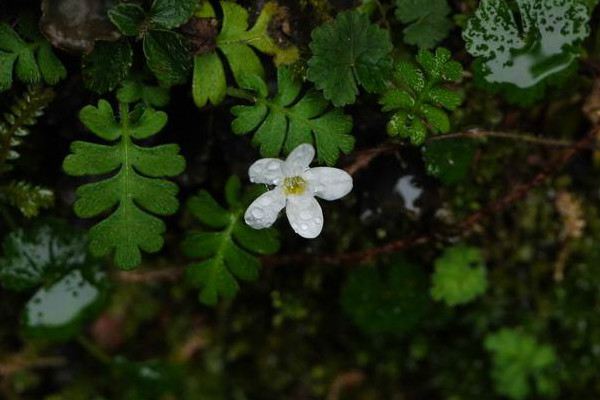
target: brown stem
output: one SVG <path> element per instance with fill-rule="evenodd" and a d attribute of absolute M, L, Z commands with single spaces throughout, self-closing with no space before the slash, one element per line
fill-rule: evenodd
<path fill-rule="evenodd" d="M 428 142 L 451 139 L 462 138 L 471 138 L 475 139 L 480 138 L 498 138 L 519 141 L 543 146 L 558 147 L 571 147 L 576 144 L 568 140 L 552 139 L 520 133 L 504 132 L 480 130 L 478 129 L 474 129 L 469 131 L 442 135 L 437 136 L 433 136 L 428 139 Z"/>

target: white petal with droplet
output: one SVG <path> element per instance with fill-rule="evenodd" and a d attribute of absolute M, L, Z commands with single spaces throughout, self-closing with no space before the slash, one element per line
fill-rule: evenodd
<path fill-rule="evenodd" d="M 249 206 L 244 215 L 245 222 L 251 227 L 255 229 L 262 229 L 272 226 L 276 220 L 280 211 L 286 206 L 286 199 L 280 188 L 276 188 L 261 195 Z"/>
<path fill-rule="evenodd" d="M 308 194 L 297 196 L 289 196 L 287 200 L 286 213 L 290 224 L 296 233 L 305 238 L 310 239 L 317 237 L 321 232 L 323 225 L 323 215 L 322 210 L 316 199 L 312 196 Z"/>
<path fill-rule="evenodd" d="M 256 183 L 261 183 L 273 185 L 277 185 L 281 183 L 284 177 L 283 168 L 284 162 L 278 159 L 272 158 L 266 158 L 256 161 L 249 169 L 248 173 L 251 182 Z"/>
<path fill-rule="evenodd" d="M 315 154 L 315 150 L 313 146 L 309 144 L 301 144 L 292 151 L 287 158 L 284 165 L 284 172 L 286 176 L 291 177 L 296 176 L 300 176 L 307 169 L 314 158 Z"/>
<path fill-rule="evenodd" d="M 319 167 L 315 168 L 311 168 L 303 174 L 303 178 L 307 181 L 312 192 L 316 196 L 328 200 L 335 200 L 343 197 L 349 193 L 353 187 L 353 179 L 348 173 L 341 169 L 326 167 Z"/>

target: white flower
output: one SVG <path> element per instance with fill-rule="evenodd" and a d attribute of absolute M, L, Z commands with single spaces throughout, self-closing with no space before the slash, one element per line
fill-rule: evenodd
<path fill-rule="evenodd" d="M 302 237 L 311 239 L 317 237 L 321 232 L 324 220 L 322 210 L 315 197 L 319 197 L 325 200 L 335 200 L 341 198 L 350 192 L 353 186 L 352 176 L 340 169 L 326 167 L 308 168 L 316 153 L 312 145 L 306 144 L 301 144 L 292 151 L 285 161 L 272 158 L 259 159 L 249 169 L 250 182 L 275 185 L 275 188 L 258 197 L 247 209 L 245 215 L 245 222 L 254 229 L 261 229 L 269 227 L 275 222 L 281 210 L 285 207 L 288 220 L 294 231 Z"/>

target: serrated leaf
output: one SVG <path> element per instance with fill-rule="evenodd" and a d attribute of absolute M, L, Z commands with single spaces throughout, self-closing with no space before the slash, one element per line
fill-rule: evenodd
<path fill-rule="evenodd" d="M 128 74 L 132 64 L 133 56 L 132 50 L 128 42 L 124 41 L 118 41 L 116 42 L 97 42 L 92 53 L 83 56 L 82 61 L 82 71 L 84 82 L 86 88 L 95 92 L 101 94 L 114 90 Z"/>
<path fill-rule="evenodd" d="M 136 36 L 140 34 L 144 28 L 144 24 L 146 19 L 146 14 L 143 8 L 137 4 L 125 3 L 121 3 L 112 8 L 108 12 L 108 16 L 111 21 L 119 30 L 123 34 L 129 36 Z"/>
<path fill-rule="evenodd" d="M 40 288 L 26 304 L 22 314 L 22 325 L 24 335 L 29 338 L 38 338 L 46 340 L 67 340 L 79 334 L 83 325 L 91 319 L 99 310 L 107 298 L 107 285 L 104 274 L 99 272 L 90 272 L 87 277 L 79 270 L 74 270 L 49 286 Z"/>
<path fill-rule="evenodd" d="M 335 20 L 325 24 L 313 30 L 310 48 L 313 54 L 308 63 L 308 79 L 312 81 L 318 89 L 323 90 L 324 97 L 338 107 L 354 103 L 358 92 L 358 87 L 362 86 L 367 92 L 378 92 L 384 89 L 384 84 L 390 69 L 390 60 L 389 55 L 393 47 L 388 32 L 371 23 L 367 16 L 356 11 L 345 11 L 338 14 Z"/>
<path fill-rule="evenodd" d="M 225 98 L 227 85 L 222 58 L 216 53 L 217 49 L 222 53 L 230 68 L 235 81 L 239 85 L 245 76 L 256 75 L 264 79 L 264 69 L 256 51 L 273 56 L 276 65 L 290 64 L 296 61 L 299 56 L 298 49 L 291 44 L 284 47 L 278 44 L 269 34 L 269 25 L 282 9 L 274 2 L 267 2 L 263 7 L 254 25 L 249 29 L 248 24 L 248 12 L 242 7 L 230 1 L 220 1 L 223 12 L 223 21 L 221 29 L 216 38 L 215 50 L 196 56 L 194 61 L 193 88 L 193 94 L 194 100 L 198 107 L 204 107 L 209 101 L 213 104 L 218 104 Z M 199 12 L 198 17 L 215 17 L 215 12 L 209 4 L 205 3 Z"/>
<path fill-rule="evenodd" d="M 453 306 L 467 303 L 486 292 L 487 286 L 487 276 L 485 262 L 480 250 L 476 248 L 461 245 L 457 245 L 452 247 L 445 249 L 444 253 L 435 261 L 435 268 L 432 279 L 432 284 L 431 293 L 434 300 L 443 301 L 448 305 Z"/>
<path fill-rule="evenodd" d="M 41 36 L 31 43 L 25 42 L 7 23 L 0 23 L 0 92 L 7 90 L 12 86 L 14 74 L 22 82 L 29 84 L 37 84 L 43 81 L 48 84 L 53 85 L 66 77 L 66 70 L 64 66 L 54 54 L 49 44 Z"/>
<path fill-rule="evenodd" d="M 352 128 L 352 119 L 339 109 L 330 107 L 328 102 L 317 92 L 313 90 L 301 95 L 301 83 L 295 80 L 289 69 L 283 67 L 278 70 L 278 94 L 272 98 L 267 97 L 266 83 L 256 76 L 242 83 L 242 87 L 256 92 L 255 104 L 248 106 L 234 106 L 231 111 L 236 117 L 232 124 L 232 131 L 237 134 L 244 134 L 256 131 L 253 142 L 259 146 L 263 157 L 278 157 L 283 151 L 286 155 L 302 143 L 313 144 L 317 151 L 317 156 L 320 162 L 330 165 L 334 165 L 341 153 L 348 153 L 353 150 L 355 139 L 350 133 Z"/>
<path fill-rule="evenodd" d="M 150 10 L 149 20 L 155 27 L 169 29 L 177 27 L 181 25 L 191 18 L 194 11 L 198 3 L 198 0 L 154 0 Z"/>
<path fill-rule="evenodd" d="M 396 18 L 404 24 L 408 25 L 404 30 L 404 42 L 413 45 L 428 49 L 433 47 L 446 38 L 453 26 L 453 22 L 448 17 L 451 10 L 447 3 L 447 0 L 430 0 L 426 1 L 418 0 L 396 0 L 396 9 L 395 14 Z"/>
<path fill-rule="evenodd" d="M 239 182 L 238 177 L 231 177 L 227 183 L 227 196 L 230 206 L 229 211 L 220 206 L 208 192 L 202 191 L 188 201 L 188 208 L 204 225 L 219 231 L 193 231 L 189 233 L 182 245 L 182 249 L 189 258 L 200 258 L 201 261 L 188 267 L 186 277 L 193 285 L 201 287 L 199 298 L 201 302 L 210 305 L 215 305 L 220 297 L 233 298 L 239 289 L 237 279 L 251 281 L 257 279 L 260 262 L 255 254 L 272 254 L 278 251 L 280 245 L 275 229 L 254 230 L 245 225 L 242 217 L 245 207 L 259 194 L 249 197 L 242 195 L 236 188 Z"/>
<path fill-rule="evenodd" d="M 369 334 L 403 334 L 412 331 L 423 318 L 428 306 L 428 297 L 426 293 L 427 279 L 421 268 L 410 263 L 403 259 L 397 259 L 383 268 L 365 267 L 352 270 L 343 287 L 341 297 L 341 303 L 344 311 L 360 329 Z"/>
<path fill-rule="evenodd" d="M 186 82 L 191 68 L 191 56 L 182 36 L 178 33 L 166 30 L 153 30 L 144 36 L 143 44 L 143 48 L 149 69 L 153 72 L 157 79 L 167 86 L 179 84 Z"/>
<path fill-rule="evenodd" d="M 485 339 L 485 347 L 492 356 L 493 365 L 491 374 L 495 384 L 496 392 L 511 399 L 518 400 L 527 398 L 535 391 L 530 383 L 535 382 L 538 395 L 549 396 L 556 394 L 558 386 L 549 379 L 555 375 L 551 368 L 557 361 L 557 355 L 551 346 L 539 343 L 536 338 L 516 329 L 504 328 L 497 332 L 488 334 Z"/>
<path fill-rule="evenodd" d="M 495 86 L 507 96 L 509 100 L 523 104 L 522 96 L 527 96 L 530 90 L 537 92 L 542 91 L 547 83 L 555 84 L 557 75 L 567 72 L 571 72 L 581 52 L 579 45 L 589 34 L 589 11 L 585 5 L 575 0 L 517 0 L 515 11 L 506 0 L 483 0 L 474 15 L 468 22 L 463 34 L 468 52 L 478 59 L 475 77 Z"/>
<path fill-rule="evenodd" d="M 394 111 L 387 128 L 389 135 L 410 139 L 413 144 L 418 145 L 422 144 L 426 138 L 428 133 L 446 133 L 450 131 L 450 120 L 445 110 L 455 110 L 463 101 L 462 93 L 444 86 L 448 83 L 460 81 L 462 73 L 462 66 L 457 62 L 452 60 L 450 52 L 443 48 L 438 48 L 434 53 L 424 50 L 420 50 L 416 58 L 418 66 L 405 61 L 399 61 L 395 64 L 391 88 L 384 93 L 380 100 L 383 111 Z"/>
<path fill-rule="evenodd" d="M 86 248 L 86 238 L 63 222 L 57 221 L 49 221 L 48 223 L 40 224 L 28 229 L 21 228 L 8 234 L 4 239 L 3 246 L 3 256 L 0 260 L 0 281 L 5 288 L 13 290 L 23 290 L 33 288 L 43 283 L 51 281 L 75 268 L 85 266 L 88 262 Z"/>
<path fill-rule="evenodd" d="M 171 215 L 177 211 L 178 203 L 176 196 L 178 189 L 175 184 L 162 178 L 179 175 L 185 168 L 185 160 L 179 154 L 179 146 L 171 144 L 152 147 L 143 147 L 136 144 L 135 140 L 145 139 L 158 133 L 166 125 L 167 117 L 165 113 L 148 108 L 137 109 L 130 113 L 128 105 L 121 103 L 120 108 L 120 122 L 116 120 L 110 104 L 104 100 L 99 100 L 98 107 L 86 106 L 80 111 L 80 119 L 98 137 L 117 142 L 107 145 L 77 141 L 71 144 L 71 154 L 64 159 L 63 168 L 69 174 L 75 176 L 92 176 L 112 173 L 109 178 L 80 186 L 77 191 L 78 198 L 74 206 L 76 214 L 83 218 L 95 217 L 116 208 L 109 216 L 90 229 L 90 250 L 100 257 L 115 250 L 115 262 L 120 268 L 129 269 L 136 267 L 141 261 L 141 251 L 156 252 L 162 247 L 165 225 L 157 216 Z"/>

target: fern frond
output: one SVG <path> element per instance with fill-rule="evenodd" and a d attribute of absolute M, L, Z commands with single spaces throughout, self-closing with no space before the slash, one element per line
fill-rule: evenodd
<path fill-rule="evenodd" d="M 0 187 L 0 202 L 6 203 L 18 209 L 25 217 L 30 218 L 37 216 L 41 209 L 46 209 L 53 206 L 55 198 L 53 192 L 46 188 L 34 185 L 28 182 L 20 181 L 13 181 L 8 184 Z"/>
<path fill-rule="evenodd" d="M 0 117 L 0 174 L 11 169 L 7 162 L 18 158 L 19 154 L 16 149 L 22 142 L 22 138 L 26 136 L 30 133 L 29 128 L 35 124 L 47 106 L 54 98 L 54 91 L 48 88 L 34 87 L 30 87 L 27 92 L 15 100 L 9 110 Z"/>

